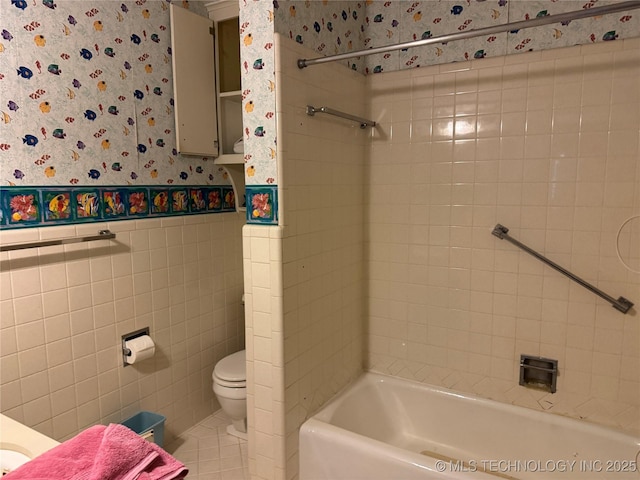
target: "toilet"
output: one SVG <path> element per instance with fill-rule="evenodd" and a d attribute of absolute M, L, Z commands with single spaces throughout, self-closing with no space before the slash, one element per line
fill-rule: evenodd
<path fill-rule="evenodd" d="M 212 375 L 213 383 L 213 390 L 220 404 L 222 409 L 232 420 L 232 425 L 227 426 L 227 432 L 232 435 L 247 440 L 247 400 L 246 377 L 246 351 L 242 350 L 225 357 L 218 362 L 215 367 Z"/>

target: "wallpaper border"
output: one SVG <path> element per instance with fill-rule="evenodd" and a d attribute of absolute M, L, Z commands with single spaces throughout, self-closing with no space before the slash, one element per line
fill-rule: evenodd
<path fill-rule="evenodd" d="M 4 187 L 0 188 L 0 229 L 9 229 L 52 226 L 64 224 L 73 224 L 199 214 L 232 212 L 236 211 L 235 193 L 230 185 L 202 186 L 187 186 L 167 187 L 160 185 L 138 186 L 82 187 L 66 188 L 62 186 Z"/>

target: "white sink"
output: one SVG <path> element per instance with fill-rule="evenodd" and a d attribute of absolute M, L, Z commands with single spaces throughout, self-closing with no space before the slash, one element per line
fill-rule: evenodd
<path fill-rule="evenodd" d="M 2 474 L 7 473 L 59 444 L 60 443 L 0 413 L 0 466 Z"/>
<path fill-rule="evenodd" d="M 3 475 L 12 471 L 31 460 L 31 457 L 30 457 L 13 447 L 13 445 L 3 444 L 0 445 L 0 471 Z"/>

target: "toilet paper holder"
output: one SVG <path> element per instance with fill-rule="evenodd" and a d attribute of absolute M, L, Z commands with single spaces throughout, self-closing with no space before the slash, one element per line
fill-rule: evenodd
<path fill-rule="evenodd" d="M 122 345 L 123 365 L 124 367 L 131 365 L 127 361 L 127 357 L 131 355 L 130 349 L 126 347 L 126 342 L 131 340 L 145 335 L 149 335 L 149 331 L 150 331 L 149 327 L 144 327 L 144 328 L 122 335 Z"/>

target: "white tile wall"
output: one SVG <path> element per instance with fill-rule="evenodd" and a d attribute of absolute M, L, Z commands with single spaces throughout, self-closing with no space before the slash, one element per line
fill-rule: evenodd
<path fill-rule="evenodd" d="M 640 330 L 636 314 L 622 315 L 596 296 L 490 233 L 497 222 L 508 226 L 512 235 L 617 298 L 620 294 L 640 305 L 640 274 L 627 270 L 616 255 L 616 234 L 626 220 L 636 215 L 623 230 L 622 259 L 638 271 L 640 232 L 640 39 L 602 45 L 577 47 L 457 64 L 454 73 L 443 66 L 369 76 L 372 117 L 381 123 L 369 148 L 366 227 L 368 282 L 367 367 L 373 370 L 469 392 L 504 401 L 640 432 Z M 559 359 L 558 393 L 549 395 L 518 386 L 518 365 L 521 352 Z"/>
<path fill-rule="evenodd" d="M 246 322 L 247 386 L 249 450 L 248 454 L 250 471 L 253 477 L 272 479 L 284 477 L 284 374 L 282 328 L 282 229 L 277 226 L 256 226 L 246 225 L 243 230 L 243 244 Z"/>
<path fill-rule="evenodd" d="M 290 68 L 298 58 L 310 55 L 305 48 L 286 39 L 281 42 L 281 69 L 278 82 L 282 92 L 296 92 L 296 96 L 285 94 L 277 98 L 280 160 L 284 179 L 281 202 L 283 234 L 284 327 L 286 463 L 286 479 L 296 478 L 298 469 L 298 431 L 301 424 L 362 371 L 363 345 L 363 227 L 365 167 L 364 148 L 371 138 L 371 128 L 361 129 L 358 123 L 323 114 L 310 117 L 305 114 L 306 105 L 325 106 L 355 115 L 367 117 L 365 78 L 336 64 L 305 70 Z"/>
<path fill-rule="evenodd" d="M 379 75 L 366 79 L 370 106 L 361 79 L 340 67 L 325 65 L 299 71 L 294 61 L 307 53 L 301 46 L 277 38 L 278 107 L 279 227 L 246 226 L 244 233 L 249 375 L 256 382 L 249 388 L 250 472 L 259 479 L 296 479 L 298 426 L 361 369 L 361 359 L 373 370 L 466 391 L 507 402 L 631 430 L 639 425 L 640 333 L 634 316 L 624 317 L 576 285 L 489 234 L 499 220 L 516 236 L 605 290 L 640 299 L 639 275 L 623 269 L 615 255 L 615 230 L 640 209 L 638 149 L 638 78 L 639 41 L 567 49 Z M 559 391 L 553 396 L 517 386 L 519 352 L 560 359 Z M 369 116 L 380 122 L 372 138 L 334 118 L 318 115 L 311 120 L 303 111 L 306 104 L 324 105 Z M 639 228 L 633 219 L 621 233 L 622 257 L 637 270 Z M 365 335 L 361 330 L 361 295 L 366 295 Z M 364 277 L 359 259 L 365 254 Z"/>
<path fill-rule="evenodd" d="M 1 347 L 0 354 L 0 403 L 2 412 L 58 440 L 63 440 L 96 423 L 118 422 L 141 410 L 155 411 L 167 416 L 166 433 L 167 441 L 213 412 L 217 405 L 211 387 L 211 373 L 216 360 L 244 346 L 244 319 L 240 299 L 242 292 L 241 228 L 245 221 L 237 213 L 45 228 L 2 232 L 1 241 L 5 244 L 31 240 L 80 236 L 106 228 L 118 234 L 115 240 L 1 253 L 0 260 Z M 122 368 L 121 335 L 149 325 L 157 352 L 153 359 L 127 368 Z"/>
<path fill-rule="evenodd" d="M 278 37 L 276 42 L 278 91 L 287 93 L 277 97 L 279 184 L 279 227 L 246 226 L 244 230 L 245 248 L 245 287 L 251 296 L 251 318 L 247 315 L 249 367 L 255 382 L 254 391 L 249 390 L 249 460 L 252 476 L 266 479 L 289 479 L 298 477 L 298 429 L 302 422 L 361 371 L 363 346 L 362 330 L 363 206 L 364 147 L 371 133 L 350 122 L 318 114 L 312 118 L 305 114 L 306 105 L 325 106 L 360 115 L 366 113 L 365 82 L 363 76 L 334 65 L 303 72 L 291 67 L 297 58 L 309 54 L 303 47 Z"/>

